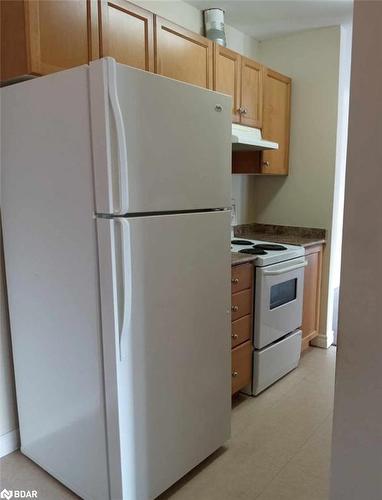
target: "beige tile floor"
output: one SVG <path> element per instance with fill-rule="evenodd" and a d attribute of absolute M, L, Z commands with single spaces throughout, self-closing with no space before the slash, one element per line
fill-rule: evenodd
<path fill-rule="evenodd" d="M 170 499 L 177 500 L 327 500 L 334 384 L 335 348 L 327 350 L 312 347 L 303 355 L 299 367 L 256 398 L 239 397 L 235 400 L 232 417 L 232 436 L 226 447 L 218 451 L 161 496 L 160 500 Z M 39 500 L 62 500 L 78 498 L 18 451 L 0 460 L 0 472 L 1 488 L 14 489 L 37 489 Z"/>

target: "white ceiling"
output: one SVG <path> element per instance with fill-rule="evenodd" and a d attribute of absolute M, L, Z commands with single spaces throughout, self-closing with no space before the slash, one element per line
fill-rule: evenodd
<path fill-rule="evenodd" d="M 188 3 L 202 10 L 211 7 L 220 7 L 226 11 L 226 22 L 232 26 L 260 41 L 294 32 L 314 28 L 337 25 L 351 20 L 353 0 L 229 0 L 187 0 Z"/>

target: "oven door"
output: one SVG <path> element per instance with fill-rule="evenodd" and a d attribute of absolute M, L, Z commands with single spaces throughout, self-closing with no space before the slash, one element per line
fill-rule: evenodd
<path fill-rule="evenodd" d="M 304 273 L 304 269 L 307 263 L 304 257 L 301 257 L 265 267 L 256 267 L 255 309 L 254 336 L 254 344 L 256 349 L 260 349 L 266 346 L 300 327 L 302 323 L 302 316 Z"/>

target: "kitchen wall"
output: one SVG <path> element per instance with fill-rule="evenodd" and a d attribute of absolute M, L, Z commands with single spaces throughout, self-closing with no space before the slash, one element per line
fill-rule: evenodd
<path fill-rule="evenodd" d="M 340 36 L 340 27 L 332 27 L 307 31 L 259 43 L 258 56 L 260 61 L 292 78 L 292 93 L 290 159 L 290 175 L 285 178 L 255 178 L 253 209 L 257 222 L 318 227 L 330 228 L 332 214 L 332 201 L 336 147 Z"/>
<path fill-rule="evenodd" d="M 380 263 L 382 251 L 382 228 L 381 224 L 382 202 L 381 194 L 382 176 L 382 152 L 381 129 L 382 103 L 381 95 L 382 81 L 382 32 L 381 28 L 382 2 L 356 0 L 354 6 L 353 42 L 345 201 L 338 344 L 335 387 L 331 485 L 331 499 L 358 500 L 362 498 L 369 500 L 381 500 L 382 490 L 381 468 L 382 464 L 382 392 L 381 359 L 382 346 L 381 323 L 382 267 Z"/>
<path fill-rule="evenodd" d="M 200 34 L 204 34 L 203 23 L 203 16 L 200 10 L 188 4 L 181 0 L 174 0 L 170 1 L 164 0 L 134 0 L 134 3 L 143 7 L 182 26 Z M 258 42 L 251 37 L 241 32 L 232 26 L 226 25 L 226 29 L 227 47 L 249 57 L 256 57 Z"/>
<path fill-rule="evenodd" d="M 320 332 L 322 336 L 317 339 L 318 345 L 324 346 L 332 337 L 332 329 L 327 330 L 326 323 L 330 246 L 336 155 L 338 92 L 340 41 L 340 27 L 325 28 L 310 30 L 261 42 L 258 47 L 258 60 L 292 78 L 290 164 L 290 172 L 288 177 L 248 177 L 242 181 L 242 191 L 247 194 L 250 203 L 244 214 L 240 214 L 240 218 L 263 223 L 325 228 L 328 232 L 328 243 L 325 250 L 323 266 L 323 287 L 321 307 L 321 321 Z"/>

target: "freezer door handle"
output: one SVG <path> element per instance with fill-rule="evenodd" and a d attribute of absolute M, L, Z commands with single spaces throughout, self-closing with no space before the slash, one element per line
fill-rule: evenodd
<path fill-rule="evenodd" d="M 277 270 L 265 270 L 264 269 L 263 274 L 267 276 L 274 276 L 284 274 L 307 266 L 308 262 L 304 261 L 302 263 L 287 267 Z"/>
<path fill-rule="evenodd" d="M 119 349 L 120 361 L 123 361 L 126 352 L 125 343 L 130 331 L 132 310 L 132 277 L 131 254 L 131 245 L 130 226 L 129 221 L 123 218 L 117 218 L 115 219 L 121 226 L 122 248 L 122 262 L 121 260 L 122 270 L 123 298 L 123 305 L 122 320 L 119 333 Z"/>
<path fill-rule="evenodd" d="M 108 86 L 111 108 L 115 124 L 117 140 L 119 187 L 119 211 L 114 211 L 114 213 L 124 214 L 128 212 L 129 201 L 128 198 L 128 180 L 127 157 L 126 139 L 124 122 L 118 97 L 116 74 L 116 70 L 117 62 L 112 58 L 107 58 L 108 74 L 109 85 Z"/>

